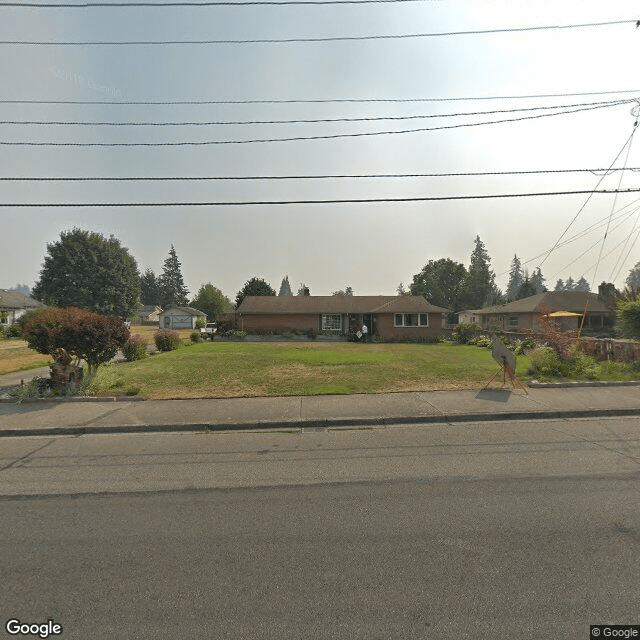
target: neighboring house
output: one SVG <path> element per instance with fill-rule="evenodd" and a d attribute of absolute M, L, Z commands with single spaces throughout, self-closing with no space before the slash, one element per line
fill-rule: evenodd
<path fill-rule="evenodd" d="M 202 317 L 206 321 L 206 314 L 196 309 L 188 307 L 170 307 L 159 314 L 159 325 L 161 329 L 195 329 L 198 318 Z"/>
<path fill-rule="evenodd" d="M 236 324 L 238 329 L 248 332 L 257 331 L 281 332 L 295 330 L 300 331 L 313 330 L 343 335 L 353 332 L 363 323 L 367 325 L 370 335 L 378 335 L 387 339 L 406 339 L 441 335 L 446 325 L 447 309 L 434 306 L 421 296 L 246 296 L 236 312 Z"/>
<path fill-rule="evenodd" d="M 480 310 L 463 310 L 458 313 L 458 320 L 459 324 L 480 324 L 480 319 L 479 314 Z"/>
<path fill-rule="evenodd" d="M 17 291 L 0 289 L 0 324 L 7 326 L 13 324 L 26 312 L 34 309 L 45 308 L 44 304 L 36 300 Z"/>
<path fill-rule="evenodd" d="M 159 317 L 162 312 L 162 308 L 158 306 L 150 305 L 144 305 L 139 308 L 136 314 L 134 323 L 139 324 L 154 324 L 159 322 Z"/>
<path fill-rule="evenodd" d="M 536 332 L 540 330 L 537 320 L 540 315 L 547 314 L 558 322 L 563 330 L 583 328 L 592 332 L 605 331 L 612 328 L 615 318 L 615 312 L 610 306 L 606 305 L 598 294 L 572 291 L 552 291 L 542 293 L 505 304 L 476 310 L 475 313 L 482 328 L 487 330 L 496 325 L 502 330 L 516 332 L 527 330 Z"/>

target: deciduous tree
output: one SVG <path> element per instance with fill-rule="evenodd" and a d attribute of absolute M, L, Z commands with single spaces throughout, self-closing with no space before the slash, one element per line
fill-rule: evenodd
<path fill-rule="evenodd" d="M 236 308 L 239 307 L 246 296 L 275 296 L 276 294 L 275 290 L 263 279 L 256 277 L 254 277 L 247 281 L 241 290 L 236 294 Z"/>
<path fill-rule="evenodd" d="M 640 262 L 638 262 L 630 271 L 625 281 L 628 288 L 632 290 L 640 290 Z"/>
<path fill-rule="evenodd" d="M 218 315 L 225 313 L 231 306 L 231 301 L 223 294 L 221 290 L 217 288 L 211 283 L 202 284 L 195 298 L 191 301 L 190 306 L 203 312 L 207 315 L 208 321 L 215 321 Z"/>
<path fill-rule="evenodd" d="M 439 260 L 430 260 L 422 269 L 420 273 L 414 275 L 410 290 L 412 296 L 423 296 L 432 304 L 450 309 L 455 312 L 463 308 L 463 288 L 467 275 L 467 271 L 463 264 L 455 262 L 447 257 Z"/>
<path fill-rule="evenodd" d="M 140 281 L 136 261 L 114 236 L 107 238 L 98 233 L 75 228 L 70 231 L 63 231 L 60 235 L 60 240 L 47 245 L 47 254 L 37 282 L 32 293 L 34 297 L 48 305 L 60 307 L 73 306 L 123 318 L 131 317 L 137 308 L 140 295 Z"/>
<path fill-rule="evenodd" d="M 618 301 L 616 309 L 616 314 L 619 326 L 624 335 L 630 338 L 640 339 L 640 295 L 634 298 L 623 298 Z"/>

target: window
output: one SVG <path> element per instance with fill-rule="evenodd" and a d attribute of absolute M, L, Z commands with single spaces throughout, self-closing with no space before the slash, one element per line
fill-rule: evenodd
<path fill-rule="evenodd" d="M 322 314 L 322 331 L 340 331 L 342 323 L 340 314 Z"/>
<path fill-rule="evenodd" d="M 394 326 L 399 327 L 407 327 L 428 326 L 428 314 L 424 313 L 419 314 L 395 314 L 394 321 Z"/>
<path fill-rule="evenodd" d="M 518 326 L 518 317 L 516 316 L 512 316 L 510 317 L 509 318 L 509 328 L 517 328 Z"/>

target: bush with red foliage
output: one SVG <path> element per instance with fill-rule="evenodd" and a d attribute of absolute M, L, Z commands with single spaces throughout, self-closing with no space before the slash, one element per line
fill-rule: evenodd
<path fill-rule="evenodd" d="M 95 312 L 68 306 L 62 309 L 52 308 L 43 310 L 29 318 L 24 327 L 24 337 L 30 347 L 39 353 L 52 355 L 57 349 L 64 349 L 79 362 L 85 360 L 90 374 L 100 365 L 112 359 L 119 349 L 123 348 L 130 336 L 129 330 L 120 318 L 102 315 Z"/>

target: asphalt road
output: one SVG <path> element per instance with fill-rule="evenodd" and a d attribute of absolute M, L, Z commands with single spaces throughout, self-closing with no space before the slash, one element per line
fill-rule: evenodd
<path fill-rule="evenodd" d="M 423 638 L 588 639 L 590 623 L 640 624 L 640 420 L 591 421 L 457 425 L 328 432 L 19 438 L 3 443 L 0 482 L 0 618 L 43 623 L 50 618 L 63 626 L 62 638 L 240 638 L 255 639 L 344 638 L 353 639 Z"/>

